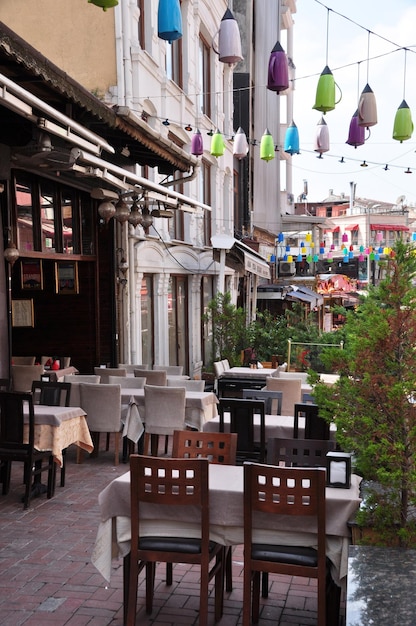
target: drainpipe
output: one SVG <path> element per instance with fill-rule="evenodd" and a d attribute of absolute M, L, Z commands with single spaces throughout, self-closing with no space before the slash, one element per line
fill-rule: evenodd
<path fill-rule="evenodd" d="M 200 163 L 198 162 L 196 165 L 192 166 L 192 170 L 191 174 L 183 177 L 172 180 L 166 181 L 159 183 L 162 186 L 168 187 L 187 182 L 194 180 L 197 176 L 199 172 Z"/>

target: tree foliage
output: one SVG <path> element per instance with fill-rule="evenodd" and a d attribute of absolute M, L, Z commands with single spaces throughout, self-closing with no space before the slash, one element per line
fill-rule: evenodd
<path fill-rule="evenodd" d="M 371 492 L 363 518 L 385 531 L 398 531 L 403 544 L 408 540 L 407 530 L 414 525 L 413 508 L 416 503 L 416 405 L 412 402 L 416 387 L 416 290 L 413 282 L 416 275 L 416 258 L 412 246 L 399 242 L 389 263 L 387 276 L 378 286 L 371 289 L 356 311 L 348 313 L 344 329 L 345 335 L 344 350 L 333 349 L 326 351 L 326 360 L 340 375 L 340 381 L 333 387 L 326 387 L 322 384 L 316 385 L 314 394 L 322 414 L 337 425 L 337 440 L 342 449 L 353 452 L 357 469 L 367 481 L 373 481 L 379 487 Z"/>

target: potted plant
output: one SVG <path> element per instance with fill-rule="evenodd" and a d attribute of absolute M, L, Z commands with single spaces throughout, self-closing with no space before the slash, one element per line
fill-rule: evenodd
<path fill-rule="evenodd" d="M 323 416 L 337 425 L 337 441 L 343 451 L 352 451 L 356 472 L 362 475 L 365 486 L 365 498 L 357 519 L 358 526 L 371 526 L 377 537 L 377 542 L 416 547 L 416 518 L 414 514 L 416 499 L 416 407 L 414 403 L 416 387 L 416 288 L 414 282 L 416 275 L 416 257 L 412 245 L 398 242 L 386 266 L 386 277 L 376 287 L 372 287 L 355 312 L 346 313 L 344 349 L 327 349 L 324 357 L 328 364 L 340 374 L 340 380 L 331 388 L 317 381 L 314 391 L 315 399 Z"/>

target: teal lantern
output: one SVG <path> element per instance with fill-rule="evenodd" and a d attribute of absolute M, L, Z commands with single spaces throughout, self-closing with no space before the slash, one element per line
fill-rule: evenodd
<path fill-rule="evenodd" d="M 284 147 L 284 151 L 292 155 L 295 154 L 299 154 L 299 136 L 298 129 L 295 123 L 292 121 L 291 125 L 287 128 L 285 136 Z"/>

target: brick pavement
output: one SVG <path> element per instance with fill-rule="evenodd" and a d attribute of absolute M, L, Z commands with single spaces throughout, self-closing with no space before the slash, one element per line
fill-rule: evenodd
<path fill-rule="evenodd" d="M 128 470 L 126 465 L 113 466 L 113 452 L 101 452 L 98 458 L 87 458 L 80 466 L 75 463 L 75 446 L 69 448 L 65 488 L 59 487 L 59 471 L 54 499 L 46 500 L 46 494 L 34 500 L 26 512 L 20 500 L 22 493 L 22 472 L 20 463 L 13 468 L 11 490 L 8 496 L 0 496 L 0 623 L 4 626 L 87 626 L 119 626 L 123 625 L 122 588 L 122 560 L 114 561 L 111 582 L 107 583 L 93 566 L 90 559 L 99 522 L 98 493 L 114 478 Z M 174 566 L 174 583 L 169 589 L 164 583 L 165 565 L 158 567 L 153 613 L 148 617 L 144 610 L 144 593 L 143 574 L 140 578 L 137 623 L 141 626 L 189 626 L 198 624 L 198 568 L 179 565 Z M 259 626 L 316 626 L 316 586 L 313 580 L 274 575 L 271 579 L 270 597 L 262 603 Z M 241 623 L 242 601 L 242 549 L 239 545 L 233 551 L 233 592 L 225 593 L 224 614 L 218 626 L 237 626 Z M 213 624 L 213 600 L 210 599 L 210 624 Z"/>

